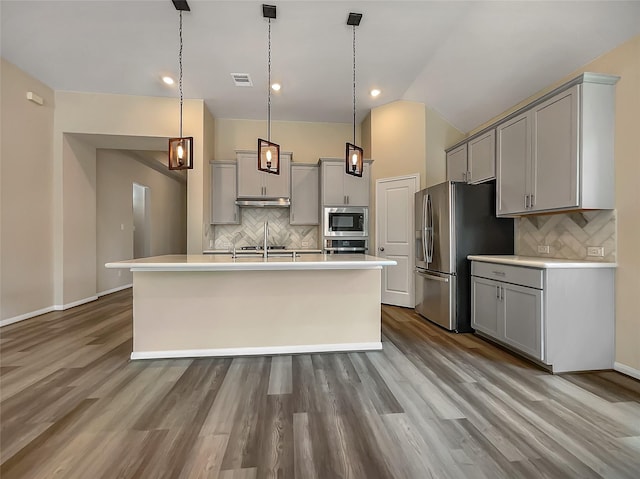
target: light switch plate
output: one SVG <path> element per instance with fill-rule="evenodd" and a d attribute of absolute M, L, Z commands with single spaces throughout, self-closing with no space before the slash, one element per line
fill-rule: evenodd
<path fill-rule="evenodd" d="M 594 257 L 604 257 L 604 247 L 587 247 L 587 256 Z"/>
<path fill-rule="evenodd" d="M 540 254 L 548 254 L 550 253 L 550 249 L 549 245 L 538 245 L 537 248 L 537 252 Z"/>

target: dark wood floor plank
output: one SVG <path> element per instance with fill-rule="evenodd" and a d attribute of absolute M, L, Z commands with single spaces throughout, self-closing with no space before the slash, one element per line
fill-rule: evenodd
<path fill-rule="evenodd" d="M 382 307 L 383 351 L 361 353 L 307 354 L 291 356 L 130 361 L 132 299 L 130 291 L 122 291 L 67 311 L 58 311 L 0 328 L 0 477 L 11 478 L 203 478 L 393 479 L 637 478 L 640 467 L 640 382 L 611 371 L 553 376 L 523 359 L 476 336 L 453 334 L 425 321 L 409 308 Z"/>

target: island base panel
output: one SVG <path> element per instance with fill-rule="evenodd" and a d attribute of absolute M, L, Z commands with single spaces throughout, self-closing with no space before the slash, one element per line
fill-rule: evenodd
<path fill-rule="evenodd" d="M 133 325 L 134 335 L 132 359 L 173 357 L 303 353 L 308 352 L 381 349 L 380 302 L 381 269 L 349 270 L 252 271 L 134 272 L 134 316 Z"/>

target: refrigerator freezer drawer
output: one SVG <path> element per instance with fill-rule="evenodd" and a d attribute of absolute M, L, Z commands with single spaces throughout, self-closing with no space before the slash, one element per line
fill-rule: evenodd
<path fill-rule="evenodd" d="M 416 270 L 415 275 L 416 279 L 415 283 L 416 287 L 416 303 L 415 310 L 421 315 L 427 319 L 449 330 L 456 330 L 456 276 L 444 274 L 435 273 L 428 271 Z"/>

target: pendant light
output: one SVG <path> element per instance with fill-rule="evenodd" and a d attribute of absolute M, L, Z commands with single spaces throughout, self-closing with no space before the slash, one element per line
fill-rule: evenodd
<path fill-rule="evenodd" d="M 267 111 L 268 115 L 267 126 L 267 140 L 258 138 L 258 170 L 269 173 L 279 175 L 280 173 L 280 147 L 278 144 L 271 142 L 271 49 L 271 19 L 276 19 L 276 6 L 263 4 L 263 17 L 268 19 L 268 81 L 267 85 L 268 93 L 268 104 Z"/>
<path fill-rule="evenodd" d="M 183 82 L 182 59 L 183 42 L 182 35 L 182 15 L 183 11 L 190 11 L 187 1 L 181 0 L 173 0 L 174 6 L 179 12 L 179 84 L 180 106 L 179 138 L 169 138 L 169 170 L 176 170 L 193 169 L 193 137 L 183 137 Z"/>
<path fill-rule="evenodd" d="M 355 145 L 356 141 L 356 27 L 361 23 L 362 14 L 350 12 L 348 17 L 347 24 L 353 28 L 353 143 L 346 142 L 345 166 L 347 174 L 362 178 L 363 170 L 363 149 Z"/>

